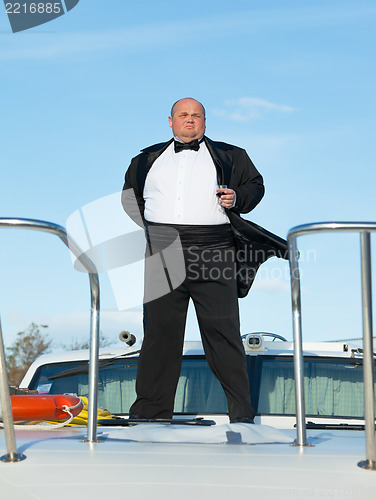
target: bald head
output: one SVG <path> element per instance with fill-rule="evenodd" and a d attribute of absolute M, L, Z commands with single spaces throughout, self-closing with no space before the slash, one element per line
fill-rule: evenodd
<path fill-rule="evenodd" d="M 177 104 L 182 102 L 183 101 L 193 101 L 199 104 L 202 110 L 203 115 L 204 117 L 206 116 L 206 112 L 204 107 L 203 104 L 196 100 L 192 98 L 184 98 L 180 99 L 173 104 L 171 110 L 171 116 L 172 118 L 176 110 L 176 106 Z"/>

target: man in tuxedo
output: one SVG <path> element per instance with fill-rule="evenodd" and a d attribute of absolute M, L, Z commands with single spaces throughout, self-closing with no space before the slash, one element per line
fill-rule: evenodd
<path fill-rule="evenodd" d="M 252 423 L 255 414 L 251 402 L 245 355 L 240 333 L 236 261 L 232 217 L 251 211 L 262 199 L 264 192 L 263 180 L 244 149 L 226 143 L 213 141 L 205 136 L 206 120 L 204 106 L 193 98 L 183 98 L 173 105 L 169 119 L 174 138 L 167 142 L 148 147 L 132 160 L 125 176 L 122 198 L 124 209 L 132 218 L 145 226 L 150 255 L 161 249 L 168 239 L 164 232 L 165 227 L 178 232 L 183 251 L 185 267 L 185 278 L 177 287 L 170 286 L 170 291 L 144 303 L 144 337 L 139 362 L 136 385 L 137 398 L 130 410 L 130 418 L 172 418 L 174 399 L 181 366 L 186 316 L 189 300 L 193 300 L 207 361 L 211 369 L 222 385 L 227 398 L 230 422 Z M 152 271 L 148 273 L 146 260 L 145 292 L 153 281 Z"/>

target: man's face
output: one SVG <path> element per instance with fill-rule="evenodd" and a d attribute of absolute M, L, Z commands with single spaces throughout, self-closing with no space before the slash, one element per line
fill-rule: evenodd
<path fill-rule="evenodd" d="M 183 99 L 175 105 L 173 116 L 169 118 L 170 127 L 172 127 L 173 135 L 177 137 L 184 142 L 189 142 L 195 139 L 199 139 L 204 135 L 205 129 L 205 119 L 204 112 L 200 103 L 193 99 Z"/>

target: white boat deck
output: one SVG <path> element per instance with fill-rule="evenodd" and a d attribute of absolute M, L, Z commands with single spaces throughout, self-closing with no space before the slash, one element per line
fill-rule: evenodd
<path fill-rule="evenodd" d="M 8 500 L 62 500 L 72 496 L 82 499 L 105 497 L 109 498 L 166 499 L 230 499 L 250 498 L 257 499 L 313 498 L 328 499 L 339 498 L 368 500 L 376 497 L 376 472 L 359 468 L 356 463 L 365 457 L 364 431 L 336 431 L 308 430 L 308 439 L 315 446 L 302 448 L 291 445 L 296 436 L 296 430 L 274 430 L 264 426 L 241 424 L 228 424 L 205 428 L 143 424 L 132 428 L 99 427 L 98 433 L 101 443 L 84 443 L 86 428 L 65 428 L 53 431 L 17 431 L 18 452 L 26 454 L 27 459 L 17 463 L 2 463 L 0 469 L 1 497 Z M 184 441 L 202 429 L 207 434 L 233 433 L 229 443 L 196 443 L 178 442 L 162 443 L 150 442 L 156 434 L 162 440 L 173 434 Z M 266 441 L 271 439 L 271 432 L 285 443 L 242 444 L 236 436 L 245 432 L 243 441 L 248 439 L 244 428 L 251 428 L 250 433 L 263 434 L 266 428 Z M 4 434 L 0 431 L 0 450 L 5 449 Z M 130 441 L 143 436 L 145 442 Z"/>

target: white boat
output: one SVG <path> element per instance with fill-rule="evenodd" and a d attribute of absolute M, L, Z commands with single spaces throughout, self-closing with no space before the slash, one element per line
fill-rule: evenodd
<path fill-rule="evenodd" d="M 166 423 L 150 422 L 129 426 L 127 415 L 134 391 L 138 344 L 98 351 L 99 315 L 99 290 L 97 277 L 91 268 L 92 326 L 90 350 L 43 356 L 32 364 L 21 385 L 40 394 L 73 393 L 89 399 L 88 427 L 64 427 L 39 430 L 38 426 L 13 428 L 11 412 L 7 411 L 7 389 L 2 362 L 0 366 L 4 429 L 0 431 L 0 487 L 3 498 L 14 500 L 62 498 L 73 494 L 82 499 L 121 495 L 142 498 L 219 499 L 238 498 L 318 498 L 375 499 L 376 490 L 374 389 L 370 279 L 370 231 L 376 230 L 376 224 L 351 224 L 351 230 L 361 230 L 363 279 L 364 335 L 363 349 L 349 343 L 302 343 L 301 333 L 299 276 L 297 266 L 296 237 L 314 230 L 328 230 L 324 225 L 308 225 L 292 230 L 289 235 L 292 283 L 294 343 L 286 342 L 277 335 L 255 332 L 243 336 L 253 401 L 257 414 L 254 424 L 230 424 L 226 412 L 226 402 L 222 389 L 207 367 L 200 342 L 186 342 L 182 370 L 176 397 L 174 420 Z M 0 219 L 0 226 L 7 223 L 52 232 L 67 242 L 63 228 L 48 223 Z M 97 424 L 97 406 L 108 409 L 117 418 Z M 350 226 L 336 224 L 334 230 L 350 230 Z"/>

